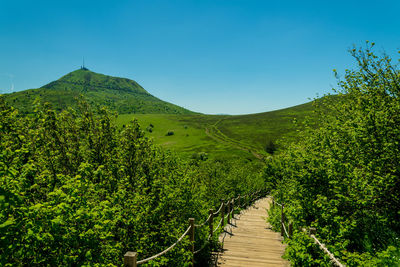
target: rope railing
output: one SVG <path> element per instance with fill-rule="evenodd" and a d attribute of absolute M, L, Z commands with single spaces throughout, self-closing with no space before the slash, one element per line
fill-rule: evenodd
<path fill-rule="evenodd" d="M 282 223 L 282 226 L 285 233 L 288 238 L 290 238 L 290 237 L 287 231 L 284 223 Z"/>
<path fill-rule="evenodd" d="M 232 198 L 226 202 L 222 201 L 217 211 L 213 213 L 213 209 L 210 209 L 208 218 L 201 224 L 194 224 L 195 219 L 190 217 L 189 222 L 189 226 L 182 235 L 178 238 L 176 242 L 166 249 L 161 252 L 157 254 L 142 260 L 138 261 L 136 252 L 127 252 L 124 256 L 124 266 L 131 267 L 136 267 L 137 265 L 145 263 L 155 259 L 165 254 L 171 250 L 179 243 L 183 240 L 186 235 L 189 235 L 190 244 L 189 248 L 193 256 L 202 250 L 203 250 L 212 238 L 214 233 L 218 232 L 218 229 L 225 225 L 225 219 L 227 219 L 227 224 L 230 224 L 232 219 L 235 212 L 235 207 L 240 208 L 242 207 L 241 200 L 244 199 L 244 205 L 249 205 L 253 201 L 257 199 L 262 192 L 261 190 L 242 196 L 240 195 L 236 197 Z M 195 251 L 194 248 L 195 242 L 195 229 L 205 226 L 208 222 L 209 228 L 209 234 L 206 240 L 201 247 L 201 248 Z M 220 219 L 218 224 L 214 229 L 214 217 L 220 215 L 221 219 Z M 191 265 L 194 266 L 194 257 L 192 257 L 192 261 Z M 225 216 L 225 210 L 227 211 Z"/>
<path fill-rule="evenodd" d="M 204 249 L 207 244 L 208 244 L 211 237 L 211 235 L 209 235 L 207 239 L 204 243 L 202 247 L 199 249 L 193 252 L 194 255 L 198 253 Z"/>
<path fill-rule="evenodd" d="M 187 234 L 191 229 L 191 226 L 189 226 L 186 230 L 176 242 L 169 247 L 163 251 L 155 255 L 145 259 L 138 261 L 137 260 L 137 264 L 142 264 L 154 259 L 165 254 L 177 245 Z"/>
<path fill-rule="evenodd" d="M 328 255 L 331 260 L 336 266 L 343 267 L 345 266 L 336 258 L 334 256 L 326 247 L 326 246 L 317 239 L 315 235 L 316 233 L 316 229 L 311 227 L 309 232 L 304 228 L 300 229 L 306 233 L 313 239 L 315 243 L 319 245 L 320 249 Z M 273 199 L 272 203 L 277 205 L 281 207 L 281 222 L 280 220 L 281 228 L 281 236 L 285 236 L 283 235 L 285 234 L 287 238 L 291 238 L 293 234 L 293 225 L 291 221 L 288 226 L 288 232 L 285 226 L 285 218 L 284 207 L 285 207 L 284 203 L 281 204 L 277 202 Z"/>
<path fill-rule="evenodd" d="M 213 231 L 214 234 L 219 228 L 222 224 L 223 220 L 222 218 L 217 226 Z"/>
<path fill-rule="evenodd" d="M 212 214 L 215 216 L 219 214 L 224 205 L 224 203 L 221 203 L 221 204 L 218 210 L 214 213 Z"/>
<path fill-rule="evenodd" d="M 209 222 L 209 221 L 212 216 L 211 213 L 208 218 L 205 220 L 207 221 L 205 221 L 201 224 L 195 224 L 195 227 L 201 227 L 205 225 L 205 224 Z"/>
<path fill-rule="evenodd" d="M 344 267 L 346 265 L 344 265 L 329 251 L 324 244 L 317 239 L 315 235 L 316 233 L 316 229 L 311 227 L 309 232 L 304 228 L 302 228 L 302 231 L 309 235 L 314 241 L 315 243 L 319 245 L 320 249 L 324 251 L 335 265 L 340 267 Z"/>

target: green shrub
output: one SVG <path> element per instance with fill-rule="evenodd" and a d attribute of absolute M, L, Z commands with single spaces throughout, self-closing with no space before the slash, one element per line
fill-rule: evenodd
<path fill-rule="evenodd" d="M 208 159 L 208 154 L 205 152 L 196 152 L 198 153 L 193 153 L 191 157 L 192 159 L 197 160 L 204 161 Z"/>
<path fill-rule="evenodd" d="M 274 153 L 277 149 L 277 147 L 275 143 L 271 140 L 266 144 L 265 149 L 265 151 L 270 154 L 274 154 Z"/>
<path fill-rule="evenodd" d="M 339 81 L 340 88 L 335 96 L 328 96 L 316 102 L 320 128 L 315 129 L 311 128 L 302 136 L 303 143 L 294 144 L 285 152 L 277 156 L 269 162 L 264 172 L 267 185 L 277 188 L 274 193 L 278 199 L 286 204 L 286 215 L 303 226 L 316 226 L 319 238 L 326 243 L 329 249 L 349 266 L 367 265 L 384 254 L 400 235 L 400 214 L 397 208 L 400 204 L 400 73 L 396 65 L 391 65 L 391 59 L 385 55 L 378 57 L 372 51 L 372 45 L 364 49 L 353 49 L 351 52 L 359 64 L 359 69 L 354 71 L 347 70 L 343 80 Z M 321 259 L 311 250 L 306 253 L 314 253 L 306 257 L 302 238 L 291 241 L 288 254 L 292 262 L 297 262 L 301 265 L 314 264 L 316 259 Z M 274 174 L 274 179 L 266 176 Z"/>
<path fill-rule="evenodd" d="M 261 188 L 263 184 L 238 166 L 219 162 L 210 162 L 206 164 L 189 164 L 175 155 L 156 147 L 144 135 L 137 122 L 133 121 L 118 129 L 113 123 L 116 119 L 105 108 L 93 112 L 85 102 L 79 103 L 79 109 L 57 113 L 47 105 L 37 105 L 35 113 L 25 117 L 6 105 L 0 96 L 0 266 L 44 265 L 57 266 L 121 266 L 126 251 L 137 251 L 139 260 L 158 253 L 174 243 L 187 227 L 187 219 L 193 217 L 198 223 L 208 217 L 208 209 L 218 204 L 221 198 Z M 184 242 L 164 256 L 150 262 L 149 266 L 185 266 L 191 256 L 187 249 L 188 240 L 184 238 Z M 198 230 L 196 236 L 196 247 L 202 245 L 207 237 L 207 231 Z"/>
<path fill-rule="evenodd" d="M 1 206 L 0 219 L 0 265 L 67 265 L 121 264 L 124 253 L 129 250 L 138 251 L 141 258 L 158 253 L 175 241 L 186 227 L 188 217 L 198 217 L 202 213 L 200 200 L 192 190 L 190 180 L 180 170 L 183 165 L 177 158 L 156 148 L 145 138 L 136 121 L 119 130 L 112 123 L 113 119 L 107 111 L 102 109 L 97 114 L 93 114 L 86 104 L 81 104 L 79 112 L 71 111 L 57 114 L 47 106 L 39 106 L 33 117 L 19 117 L 17 112 L 0 103 L 0 202 Z M 167 256 L 154 261 L 169 265 L 178 265 L 184 262 L 189 256 L 186 250 L 175 250 Z"/>

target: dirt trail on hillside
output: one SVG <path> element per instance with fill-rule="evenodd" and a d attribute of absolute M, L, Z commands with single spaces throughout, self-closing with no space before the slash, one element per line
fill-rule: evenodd
<path fill-rule="evenodd" d="M 238 144 L 225 139 L 215 135 L 213 135 L 208 127 L 205 127 L 205 131 L 206 135 L 218 142 L 220 143 L 227 144 L 237 149 L 244 151 L 249 152 L 254 156 L 259 159 L 263 159 L 263 156 L 255 151 L 249 148 Z M 212 126 L 216 128 L 217 128 L 216 125 L 221 121 L 219 120 Z M 219 128 L 218 130 L 220 131 Z"/>

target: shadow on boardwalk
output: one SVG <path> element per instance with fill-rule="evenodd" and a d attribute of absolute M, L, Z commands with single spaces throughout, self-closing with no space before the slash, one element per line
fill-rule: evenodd
<path fill-rule="evenodd" d="M 264 266 L 290 266 L 290 262 L 281 258 L 284 253 L 285 245 L 281 243 L 282 239 L 279 233 L 274 232 L 270 229 L 270 225 L 266 223 L 267 214 L 266 210 L 269 206 L 271 202 L 271 198 L 264 198 L 257 201 L 249 208 L 236 215 L 231 224 L 226 226 L 223 233 L 219 238 L 223 245 L 222 251 L 215 254 L 213 266 L 232 266 L 230 267 L 247 266 L 255 267 Z"/>

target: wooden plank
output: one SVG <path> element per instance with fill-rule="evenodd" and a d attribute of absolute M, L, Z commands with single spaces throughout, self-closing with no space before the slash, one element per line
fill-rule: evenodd
<path fill-rule="evenodd" d="M 257 266 L 289 266 L 288 263 L 283 260 L 275 260 L 255 259 L 250 259 L 252 258 L 245 259 L 240 257 L 228 256 L 227 256 L 223 258 L 225 259 L 221 259 L 221 265 L 228 266 L 252 266 L 250 267 Z"/>

